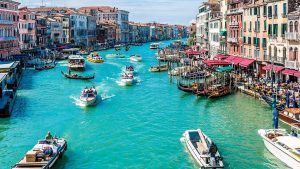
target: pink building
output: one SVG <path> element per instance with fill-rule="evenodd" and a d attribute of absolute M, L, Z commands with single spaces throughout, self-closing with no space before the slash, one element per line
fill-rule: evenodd
<path fill-rule="evenodd" d="M 27 7 L 24 7 L 19 9 L 19 22 L 18 26 L 19 30 L 19 39 L 20 49 L 23 50 L 29 50 L 34 48 L 35 46 L 36 48 L 36 14 L 33 12 L 29 11 Z"/>
<path fill-rule="evenodd" d="M 19 53 L 18 34 L 17 26 L 18 22 L 18 6 L 20 3 L 10 0 L 1 0 L 0 3 L 0 59 L 7 59 L 12 55 L 17 54 Z"/>

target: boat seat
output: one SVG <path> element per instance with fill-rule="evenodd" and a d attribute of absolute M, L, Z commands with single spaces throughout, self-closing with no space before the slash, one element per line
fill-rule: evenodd
<path fill-rule="evenodd" d="M 201 154 L 206 154 L 208 151 L 206 147 L 200 142 L 196 142 L 198 152 Z"/>

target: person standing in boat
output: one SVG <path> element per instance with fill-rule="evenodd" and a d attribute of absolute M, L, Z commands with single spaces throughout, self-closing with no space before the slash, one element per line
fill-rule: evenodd
<path fill-rule="evenodd" d="M 47 135 L 45 137 L 46 140 L 52 140 L 53 138 L 53 136 L 52 136 L 50 131 L 48 131 Z"/>
<path fill-rule="evenodd" d="M 70 76 L 71 74 L 71 70 L 69 68 L 68 72 Z"/>

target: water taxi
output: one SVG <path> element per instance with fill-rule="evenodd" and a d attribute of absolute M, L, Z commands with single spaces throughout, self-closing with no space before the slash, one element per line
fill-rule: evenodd
<path fill-rule="evenodd" d="M 151 43 L 150 45 L 150 49 L 158 49 L 159 47 L 159 43 Z"/>
<path fill-rule="evenodd" d="M 142 57 L 139 55 L 132 55 L 130 58 L 131 61 L 136 62 L 141 62 L 142 61 Z"/>
<path fill-rule="evenodd" d="M 123 73 L 121 77 L 121 80 L 120 81 L 123 86 L 129 86 L 133 85 L 134 81 L 134 76 L 131 74 L 129 74 Z"/>
<path fill-rule="evenodd" d="M 163 65 L 153 66 L 148 70 L 151 72 L 158 72 L 167 71 L 168 69 L 168 65 L 166 64 Z"/>
<path fill-rule="evenodd" d="M 125 70 L 125 74 L 132 75 L 134 74 L 134 67 L 130 65 L 131 66 L 126 66 Z"/>
<path fill-rule="evenodd" d="M 289 135 L 285 129 L 261 129 L 257 131 L 259 132 L 258 133 L 261 137 L 267 149 L 275 156 L 280 160 L 290 167 L 295 169 L 299 169 L 300 167 L 300 139 L 295 135 Z"/>
<path fill-rule="evenodd" d="M 85 61 L 83 57 L 79 55 L 71 55 L 70 57 L 69 55 L 68 61 L 68 65 L 69 69 L 78 70 L 84 70 L 85 68 Z"/>
<path fill-rule="evenodd" d="M 279 120 L 293 127 L 298 127 L 296 128 L 300 129 L 300 109 L 298 108 L 288 108 L 284 109 L 285 110 L 279 112 Z"/>
<path fill-rule="evenodd" d="M 215 169 L 220 168 L 224 168 L 224 164 L 223 163 L 222 158 L 215 143 L 208 137 L 199 129 L 195 130 L 188 130 L 184 132 L 183 137 L 184 142 L 192 156 L 196 161 L 199 165 L 201 169 L 210 169 L 214 168 Z"/>
<path fill-rule="evenodd" d="M 95 104 L 97 99 L 97 92 L 95 88 L 96 87 L 91 87 L 89 88 L 87 87 L 83 90 L 82 90 L 80 98 L 80 100 L 84 105 L 85 106 L 90 106 Z"/>
<path fill-rule="evenodd" d="M 95 53 L 91 53 L 90 56 L 89 54 L 87 58 L 89 62 L 96 63 L 103 63 L 104 61 L 102 57 L 101 58 L 97 52 L 93 52 Z"/>
<path fill-rule="evenodd" d="M 58 161 L 57 160 L 61 158 L 63 154 L 67 149 L 67 142 L 65 139 L 61 138 L 52 137 L 51 133 L 49 131 L 48 134 L 45 139 L 41 140 L 39 140 L 37 144 L 29 151 L 26 154 L 20 161 L 10 168 L 15 169 L 20 169 L 18 168 L 27 169 L 48 169 L 53 168 L 54 164 Z"/>

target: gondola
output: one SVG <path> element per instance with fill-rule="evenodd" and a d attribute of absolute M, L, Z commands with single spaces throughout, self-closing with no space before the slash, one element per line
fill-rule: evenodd
<path fill-rule="evenodd" d="M 228 95 L 231 93 L 229 87 L 226 86 L 226 87 L 221 86 L 217 88 L 212 90 L 213 91 L 208 92 L 208 98 L 215 98 Z"/>
<path fill-rule="evenodd" d="M 195 84 L 190 85 L 186 85 L 181 83 L 178 83 L 177 88 L 178 86 L 178 89 L 183 91 L 186 92 L 190 93 L 194 91 L 195 87 L 194 86 Z"/>
<path fill-rule="evenodd" d="M 71 75 L 63 72 L 62 70 L 61 72 L 66 78 L 73 79 L 85 80 L 94 79 L 95 78 L 95 74 L 91 76 L 82 76 L 75 74 Z"/>
<path fill-rule="evenodd" d="M 34 67 L 36 68 L 34 69 L 39 71 L 52 69 L 56 67 L 56 63 L 53 65 L 47 65 L 40 67 Z"/>

